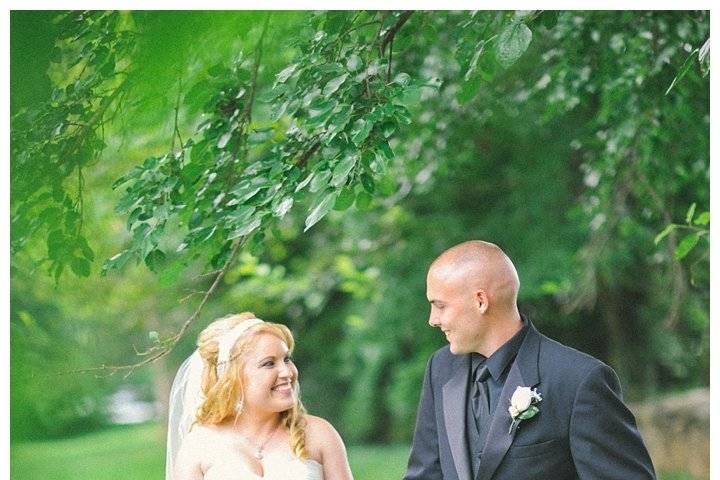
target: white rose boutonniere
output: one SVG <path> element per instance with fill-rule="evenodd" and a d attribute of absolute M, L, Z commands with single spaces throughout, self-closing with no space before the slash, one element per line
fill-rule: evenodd
<path fill-rule="evenodd" d="M 536 389 L 518 386 L 510 399 L 510 405 L 508 410 L 512 419 L 512 423 L 509 430 L 510 434 L 522 420 L 527 420 L 533 417 L 540 411 L 536 404 L 543 400 L 540 394 Z"/>

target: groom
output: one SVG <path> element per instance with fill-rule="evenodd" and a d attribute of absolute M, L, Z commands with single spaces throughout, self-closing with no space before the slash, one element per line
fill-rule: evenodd
<path fill-rule="evenodd" d="M 442 329 L 449 344 L 431 357 L 427 367 L 418 412 L 415 432 L 405 480 L 562 480 L 569 479 L 618 480 L 655 479 L 654 469 L 631 413 L 623 403 L 618 379 L 612 369 L 595 358 L 560 344 L 540 334 L 528 319 L 520 315 L 516 304 L 519 282 L 514 265 L 499 247 L 487 242 L 469 241 L 450 248 L 433 262 L 427 275 L 427 296 L 431 306 L 429 325 Z"/>

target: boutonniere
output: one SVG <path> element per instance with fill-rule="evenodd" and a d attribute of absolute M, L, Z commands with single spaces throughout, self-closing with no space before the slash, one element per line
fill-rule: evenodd
<path fill-rule="evenodd" d="M 541 395 L 534 389 L 527 387 L 522 387 L 518 386 L 510 399 L 510 405 L 508 410 L 512 419 L 512 422 L 508 434 L 512 433 L 513 429 L 517 427 L 522 420 L 527 420 L 533 417 L 539 412 L 539 408 L 535 404 L 539 403 L 542 399 Z"/>

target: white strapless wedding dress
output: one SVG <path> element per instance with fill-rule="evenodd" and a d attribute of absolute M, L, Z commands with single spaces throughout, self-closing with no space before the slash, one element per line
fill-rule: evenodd
<path fill-rule="evenodd" d="M 293 456 L 288 452 L 275 452 L 271 451 L 265 453 L 262 462 L 264 475 L 260 476 L 253 472 L 248 465 L 240 461 L 230 461 L 212 465 L 205 473 L 204 480 L 318 480 L 323 480 L 323 469 L 321 464 L 314 460 L 310 459 L 304 461 Z"/>

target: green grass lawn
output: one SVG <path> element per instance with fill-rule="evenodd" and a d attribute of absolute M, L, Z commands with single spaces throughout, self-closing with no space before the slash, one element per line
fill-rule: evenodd
<path fill-rule="evenodd" d="M 119 427 L 74 438 L 39 442 L 19 443 L 11 445 L 11 480 L 75 480 L 79 479 L 98 480 L 120 480 L 139 479 L 143 480 L 164 479 L 165 443 L 161 427 L 157 423 L 138 426 Z M 399 479 L 405 470 L 409 446 L 358 446 L 347 448 L 355 480 Z"/>
<path fill-rule="evenodd" d="M 162 427 L 156 423 L 137 426 L 119 427 L 74 438 L 48 441 L 11 444 L 11 480 L 75 480 L 79 479 L 94 480 L 164 480 L 165 444 Z M 366 480 L 401 479 L 405 469 L 409 447 L 401 444 L 400 446 L 353 446 L 348 448 L 349 459 L 355 480 Z M 695 480 L 691 476 L 680 473 L 660 475 L 660 480 Z"/>

